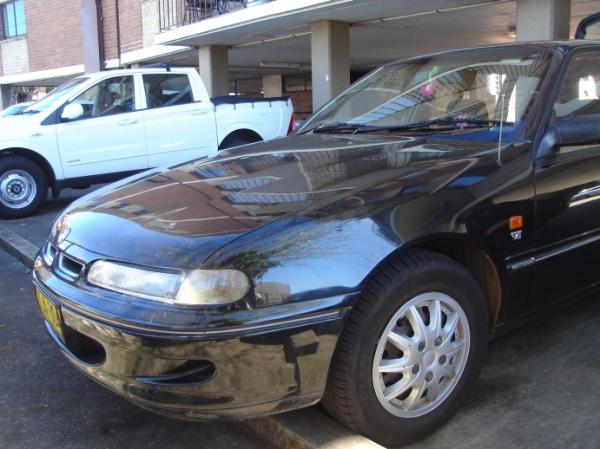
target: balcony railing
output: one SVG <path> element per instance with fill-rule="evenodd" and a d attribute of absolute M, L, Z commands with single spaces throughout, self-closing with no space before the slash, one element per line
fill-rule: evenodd
<path fill-rule="evenodd" d="M 160 28 L 161 32 L 200 21 L 219 15 L 228 13 L 255 4 L 264 3 L 271 0 L 159 0 L 159 12 Z"/>

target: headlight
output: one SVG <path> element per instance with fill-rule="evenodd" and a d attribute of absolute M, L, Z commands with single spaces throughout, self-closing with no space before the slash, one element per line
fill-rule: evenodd
<path fill-rule="evenodd" d="M 244 297 L 250 289 L 250 283 L 246 275 L 242 271 L 228 269 L 222 270 L 194 270 L 186 272 L 168 272 L 104 261 L 97 261 L 91 266 L 86 279 L 92 284 L 110 290 L 130 295 L 172 304 L 191 305 L 220 305 L 232 303 Z"/>

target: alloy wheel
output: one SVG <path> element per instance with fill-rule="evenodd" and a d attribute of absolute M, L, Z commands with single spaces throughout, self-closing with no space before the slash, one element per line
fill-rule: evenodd
<path fill-rule="evenodd" d="M 35 199 L 37 191 L 36 183 L 33 177 L 27 172 L 23 170 L 15 169 L 4 172 L 0 177 L 0 202 L 7 207 L 14 209 L 24 208 L 30 205 Z"/>
<path fill-rule="evenodd" d="M 427 292 L 414 297 L 402 305 L 389 321 L 378 342 L 374 357 L 372 375 L 375 392 L 380 403 L 387 411 L 396 416 L 404 418 L 413 418 L 424 415 L 439 406 L 454 390 L 465 368 L 470 345 L 470 333 L 467 317 L 458 302 L 448 295 L 440 292 Z"/>

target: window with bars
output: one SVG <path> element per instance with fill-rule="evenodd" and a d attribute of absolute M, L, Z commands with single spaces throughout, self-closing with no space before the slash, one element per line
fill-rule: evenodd
<path fill-rule="evenodd" d="M 6 39 L 24 35 L 26 34 L 26 25 L 24 4 L 24 0 L 14 0 L 2 4 L 2 14 L 4 37 Z"/>

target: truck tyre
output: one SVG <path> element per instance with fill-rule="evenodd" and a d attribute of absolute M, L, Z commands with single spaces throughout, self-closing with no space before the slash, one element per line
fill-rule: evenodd
<path fill-rule="evenodd" d="M 47 196 L 48 182 L 44 171 L 34 162 L 29 159 L 18 156 L 9 156 L 0 159 L 0 217 L 5 218 L 16 218 L 30 215 L 39 207 L 43 204 Z"/>
<path fill-rule="evenodd" d="M 487 306 L 481 289 L 471 273 L 463 266 L 448 257 L 427 251 L 414 250 L 387 262 L 368 283 L 363 290 L 361 297 L 351 311 L 337 345 L 329 373 L 323 404 L 331 415 L 349 427 L 371 438 L 387 447 L 401 445 L 424 437 L 447 421 L 456 410 L 461 399 L 480 371 L 487 350 L 488 330 Z"/>

